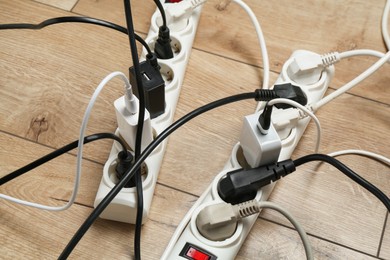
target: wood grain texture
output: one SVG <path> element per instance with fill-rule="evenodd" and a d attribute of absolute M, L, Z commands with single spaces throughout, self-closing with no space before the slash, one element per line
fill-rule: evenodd
<path fill-rule="evenodd" d="M 295 215 L 302 220 L 308 232 L 371 254 L 375 256 L 377 249 L 386 209 L 375 197 L 343 175 L 336 169 L 326 164 L 319 166 L 315 162 L 301 167 L 294 175 L 285 178 L 279 182 L 271 196 L 271 200 L 290 208 Z M 325 108 L 319 115 L 324 131 L 322 151 L 327 152 L 352 148 L 372 151 L 389 156 L 390 151 L 387 145 L 380 147 L 377 141 L 386 136 L 390 127 L 389 107 L 379 104 L 377 108 L 371 105 L 369 101 L 346 95 L 337 100 L 330 106 Z M 382 164 L 363 157 L 348 156 L 338 158 L 358 173 L 378 187 L 386 194 L 390 194 L 389 168 Z M 311 140 L 316 134 L 311 133 L 313 125 L 304 137 L 297 150 L 294 157 L 310 153 L 308 149 L 308 136 Z M 345 124 L 345 118 L 352 118 L 358 109 L 360 119 L 359 124 Z M 275 220 L 281 218 L 266 211 L 263 217 Z M 343 119 L 339 116 L 329 116 L 343 114 Z M 321 116 L 326 113 L 326 119 Z M 348 107 L 342 104 L 350 104 Z M 361 107 L 367 108 L 362 111 Z M 286 223 L 283 219 L 281 223 Z"/>
<path fill-rule="evenodd" d="M 388 213 L 387 220 L 387 224 L 385 230 L 383 239 L 382 246 L 379 256 L 385 259 L 390 259 L 390 220 L 389 215 Z"/>
<path fill-rule="evenodd" d="M 1 70 L 6 72 L 0 80 L 0 101 L 1 105 L 0 112 L 1 129 L 54 147 L 59 147 L 78 138 L 79 129 L 85 109 L 94 90 L 102 79 L 112 71 L 122 71 L 126 73 L 131 62 L 127 36 L 121 33 L 92 25 L 80 24 L 62 24 L 53 26 L 37 31 L 25 30 L 1 31 Z M 92 133 L 108 131 L 113 132 L 116 128 L 115 112 L 112 105 L 114 100 L 123 93 L 123 85 L 121 81 L 116 79 L 105 87 L 94 107 L 88 126 L 87 133 Z M 15 22 L 39 22 L 50 17 L 63 16 L 68 13 L 30 2 L 5 1 L 2 5 L 0 19 L 0 23 Z M 86 152 L 94 159 L 104 162 L 107 156 L 111 144 L 107 144 L 104 149 L 97 149 L 94 143 L 88 146 Z M 30 13 L 38 13 L 31 18 Z"/>
<path fill-rule="evenodd" d="M 0 187 L 1 192 L 21 199 L 52 206 L 59 206 L 65 204 L 69 199 L 73 190 L 74 177 L 76 169 L 75 165 L 76 161 L 76 156 L 65 154 L 31 171 Z M 0 176 L 3 176 L 53 151 L 53 149 L 42 146 L 26 140 L 0 133 L 0 141 L 2 145 L 2 149 L 0 149 Z M 79 194 L 75 202 L 85 205 L 92 206 L 95 198 L 95 194 L 100 181 L 103 166 L 86 160 L 84 160 Z"/>
<path fill-rule="evenodd" d="M 245 243 L 236 259 L 239 260 L 260 259 L 264 260 L 285 259 L 306 259 L 305 251 L 302 244 L 296 242 L 299 237 L 298 233 L 295 230 L 271 223 L 262 219 L 258 219 L 255 224 Z M 377 259 L 376 258 L 339 246 L 311 236 L 308 237 L 312 246 L 315 259 L 344 259 L 367 260 Z"/>
<path fill-rule="evenodd" d="M 60 9 L 69 11 L 72 10 L 72 9 L 77 2 L 79 0 L 33 0 L 37 2 L 38 2 L 55 7 Z"/>
<path fill-rule="evenodd" d="M 0 175 L 5 174 L 77 138 L 82 116 L 91 94 L 103 77 L 115 70 L 126 72 L 131 63 L 127 37 L 118 32 L 90 25 L 62 24 L 35 31 L 21 30 L 0 32 Z M 386 214 L 384 207 L 371 195 L 329 166 L 312 163 L 299 168 L 298 172 L 280 181 L 270 199 L 289 208 L 311 235 L 316 259 L 369 259 L 377 254 Z M 194 119 L 170 137 L 151 210 L 150 218 L 143 228 L 142 248 L 144 259 L 158 259 L 180 220 L 227 161 L 232 147 L 238 140 L 243 116 L 254 112 L 255 104 L 251 101 L 244 101 L 218 109 Z M 384 51 L 378 24 L 383 6 L 382 1 L 305 1 L 295 2 L 285 0 L 278 2 L 247 0 L 262 24 L 271 58 L 271 83 L 275 80 L 283 63 L 295 49 L 307 49 L 320 52 L 361 48 L 371 48 Z M 219 11 L 215 6 L 221 2 L 213 0 L 205 5 L 186 75 L 176 114 L 175 119 L 204 104 L 229 95 L 250 91 L 261 84 L 262 75 L 259 51 L 250 22 L 245 14 L 232 3 Z M 57 256 L 78 227 L 90 212 L 101 175 L 102 164 L 106 160 L 112 141 L 100 141 L 86 146 L 82 181 L 77 203 L 71 210 L 61 213 L 50 213 L 3 202 L 0 207 L 0 235 L 5 244 L 0 250 L 3 259 L 51 259 Z M 389 66 L 387 65 L 360 86 L 321 109 L 318 113 L 323 129 L 322 152 L 329 152 L 345 149 L 366 149 L 389 157 L 388 134 L 390 130 L 390 116 Z M 1 192 L 58 206 L 70 197 L 76 157 L 68 154 L 2 187 Z M 302 259 L 304 255 L 300 240 L 294 230 L 281 226 L 289 223 L 275 212 L 264 211 L 262 215 L 266 220 L 259 220 L 239 254 L 238 259 L 290 259 Z M 0 23 L 21 22 L 37 23 L 52 17 L 81 14 L 109 20 L 124 25 L 122 1 L 79 0 L 71 13 L 32 1 L 0 1 Z M 133 226 L 100 219 L 87 234 L 71 257 L 77 259 L 127 259 L 132 257 Z M 117 127 L 112 102 L 122 94 L 122 82 L 115 80 L 101 93 L 88 126 L 88 133 L 112 131 Z M 341 160 L 388 194 L 390 186 L 389 168 L 379 163 L 356 156 L 343 156 Z M 336 88 L 351 79 L 376 60 L 371 58 L 355 58 L 338 64 L 332 87 Z M 144 36 L 149 27 L 151 16 L 155 9 L 152 2 L 132 1 L 136 29 Z M 294 154 L 294 158 L 313 152 L 315 140 L 315 127 L 311 124 Z M 379 256 L 390 260 L 389 220 Z"/>
<path fill-rule="evenodd" d="M 319 2 L 309 0 L 299 1 L 286 0 L 274 2 L 253 0 L 247 0 L 246 2 L 252 9 L 262 26 L 269 53 L 271 69 L 276 72 L 280 71 L 282 66 L 292 52 L 298 49 L 303 49 L 321 53 L 325 53 L 333 51 L 344 51 L 356 49 L 372 49 L 385 52 L 379 25 L 384 5 L 383 1 L 371 1 L 368 5 L 367 1 L 359 0 L 339 1 L 335 0 Z M 221 55 L 242 62 L 262 67 L 262 62 L 257 38 L 251 22 L 244 10 L 240 7 L 226 0 L 210 0 L 204 5 L 194 47 L 214 54 Z M 123 24 L 122 2 L 84 0 L 80 0 L 73 10 L 78 13 L 101 18 Z M 390 77 L 389 73 L 384 72 L 389 69 L 389 65 L 385 65 L 386 69 L 373 75 L 360 86 L 351 90 L 352 93 L 390 104 L 390 94 L 387 90 Z M 331 86 L 337 88 L 351 80 L 376 61 L 376 58 L 364 57 L 357 57 L 337 64 L 337 75 Z M 147 33 L 150 25 L 149 18 L 155 7 L 147 6 L 141 1 L 133 1 L 132 3 L 140 21 L 135 21 L 135 27 L 137 31 Z"/>

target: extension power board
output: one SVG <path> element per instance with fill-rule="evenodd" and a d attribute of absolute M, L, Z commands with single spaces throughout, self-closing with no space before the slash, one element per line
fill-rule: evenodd
<path fill-rule="evenodd" d="M 257 218 L 258 214 L 247 217 L 243 219 L 239 222 L 235 232 L 230 238 L 222 241 L 212 241 L 202 236 L 198 230 L 196 223 L 197 214 L 206 206 L 218 203 L 223 202 L 218 193 L 217 187 L 220 180 L 229 172 L 243 167 L 245 160 L 240 143 L 237 143 L 233 148 L 230 158 L 221 172 L 217 174 L 213 181 L 185 216 L 177 228 L 168 245 L 161 259 L 165 260 L 180 259 L 206 259 L 210 260 L 221 259 L 234 259 L 245 240 Z M 334 74 L 334 67 L 330 66 L 323 71 L 320 78 L 316 83 L 308 85 L 302 85 L 290 79 L 288 70 L 294 59 L 298 55 L 307 54 L 312 52 L 301 50 L 294 52 L 284 65 L 280 74 L 275 84 L 291 83 L 300 86 L 306 95 L 308 100 L 308 104 L 318 101 L 322 98 L 332 79 Z M 274 159 L 278 161 L 289 159 L 300 140 L 306 128 L 310 121 L 310 118 L 304 118 L 299 121 L 297 125 L 291 129 L 279 129 L 275 130 L 281 141 L 281 150 L 278 158 Z M 255 198 L 258 201 L 266 201 L 274 188 L 274 182 L 259 190 Z M 264 104 L 259 103 L 255 113 L 257 117 L 262 110 Z M 283 113 L 284 110 L 275 108 L 274 113 Z"/>
<path fill-rule="evenodd" d="M 192 14 L 188 17 L 183 18 L 184 21 L 175 21 L 175 23 L 180 23 L 180 27 L 172 26 L 171 33 L 171 46 L 174 53 L 174 57 L 170 59 L 159 59 L 160 71 L 165 82 L 165 113 L 151 120 L 154 137 L 158 135 L 172 123 L 180 93 L 197 28 L 201 12 L 202 5 L 193 10 Z M 106 209 L 102 213 L 100 217 L 106 219 L 135 224 L 136 220 L 137 205 L 136 201 L 136 187 L 123 188 Z M 143 217 L 143 223 L 146 221 L 150 208 L 155 187 L 167 144 L 167 139 L 157 147 L 145 161 L 144 174 L 142 175 L 144 200 Z M 117 155 L 121 150 L 120 146 L 114 142 L 109 157 L 103 168 L 103 174 L 95 200 L 94 204 L 95 208 L 119 180 L 116 178 L 115 169 Z M 151 26 L 146 41 L 152 50 L 154 49 L 154 44 L 157 38 L 161 19 L 160 13 L 157 9 L 151 19 Z M 144 47 L 140 60 L 144 60 L 147 53 Z M 119 129 L 115 132 L 119 136 Z M 169 4 L 163 4 L 164 7 Z"/>

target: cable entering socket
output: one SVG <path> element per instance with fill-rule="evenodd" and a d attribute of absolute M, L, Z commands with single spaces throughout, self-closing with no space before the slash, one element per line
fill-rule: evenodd
<path fill-rule="evenodd" d="M 220 203 L 207 206 L 201 210 L 197 216 L 196 221 L 196 225 L 201 235 L 210 240 L 215 241 L 222 241 L 227 239 L 233 236 L 236 231 L 239 220 L 243 218 L 254 214 L 259 213 L 260 209 L 257 201 L 253 200 L 239 204 L 235 205 L 227 203 Z"/>

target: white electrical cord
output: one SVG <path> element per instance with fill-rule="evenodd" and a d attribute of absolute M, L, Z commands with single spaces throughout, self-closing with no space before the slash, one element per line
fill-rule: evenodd
<path fill-rule="evenodd" d="M 269 59 L 265 41 L 263 33 L 260 25 L 255 14 L 253 12 L 248 5 L 241 0 L 233 0 L 233 2 L 237 4 L 244 9 L 249 16 L 255 28 L 260 46 L 262 56 L 263 68 L 263 83 L 262 88 L 267 90 L 270 86 L 269 85 L 269 73 L 270 75 Z"/>
<path fill-rule="evenodd" d="M 313 112 L 312 112 L 306 107 L 292 100 L 281 98 L 276 98 L 278 99 L 274 99 L 268 102 L 269 107 L 270 106 L 280 103 L 282 103 L 290 105 L 296 108 L 301 110 L 304 114 L 301 116 L 310 116 L 314 121 L 316 125 L 317 129 L 317 137 L 315 149 L 315 153 L 318 153 L 319 151 L 321 140 L 322 131 L 319 119 L 315 116 Z"/>
<path fill-rule="evenodd" d="M 85 132 L 90 115 L 92 109 L 95 103 L 97 98 L 104 87 L 107 83 L 115 77 L 119 76 L 125 83 L 127 88 L 131 86 L 126 76 L 121 72 L 113 72 L 104 78 L 98 86 L 93 94 L 85 111 L 83 119 L 80 130 L 78 145 L 77 163 L 74 186 L 72 194 L 70 199 L 65 205 L 56 207 L 48 206 L 19 199 L 4 194 L 0 194 L 0 198 L 4 199 L 20 204 L 27 206 L 34 207 L 40 209 L 52 211 L 60 211 L 68 209 L 74 202 L 76 198 L 78 190 L 81 177 L 82 165 L 83 141 L 85 136 Z"/>
<path fill-rule="evenodd" d="M 388 27 L 388 21 L 390 10 L 390 0 L 387 0 L 382 17 L 382 21 L 381 25 L 382 29 L 382 36 L 385 43 L 388 51 L 390 51 L 390 37 Z"/>
<path fill-rule="evenodd" d="M 380 59 L 357 77 L 338 89 L 322 99 L 316 103 L 310 105 L 313 112 L 317 111 L 320 107 L 321 107 L 349 90 L 371 75 L 375 72 L 384 64 L 390 59 L 390 51 L 389 51 Z"/>
<path fill-rule="evenodd" d="M 310 260 L 314 259 L 311 244 L 305 231 L 298 221 L 293 217 L 291 213 L 282 207 L 274 203 L 267 201 L 262 201 L 257 203 L 260 208 L 268 208 L 277 211 L 286 217 L 295 228 L 297 231 L 302 241 L 305 250 L 306 256 L 307 259 Z"/>
<path fill-rule="evenodd" d="M 353 50 L 347 51 L 340 53 L 339 54 L 340 59 L 343 59 L 358 56 L 371 56 L 379 58 L 381 58 L 385 56 L 385 53 L 380 52 L 375 50 L 365 49 L 356 49 L 358 50 Z M 387 62 L 390 63 L 390 59 L 388 59 Z"/>
<path fill-rule="evenodd" d="M 390 159 L 386 157 L 379 154 L 363 150 L 357 150 L 351 149 L 349 150 L 344 150 L 330 153 L 327 155 L 334 157 L 342 155 L 353 154 L 361 155 L 364 156 L 369 157 L 384 163 L 390 166 Z"/>

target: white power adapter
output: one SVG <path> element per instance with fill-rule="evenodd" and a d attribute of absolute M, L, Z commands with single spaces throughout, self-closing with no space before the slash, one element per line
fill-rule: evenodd
<path fill-rule="evenodd" d="M 278 134 L 272 124 L 271 124 L 267 134 L 265 135 L 260 132 L 257 125 L 258 119 L 261 113 L 259 112 L 248 116 L 245 116 L 242 129 L 240 138 L 240 142 L 245 158 L 249 165 L 253 168 L 257 167 L 261 165 L 276 162 L 278 159 L 281 148 L 281 141 Z"/>
<path fill-rule="evenodd" d="M 133 151 L 135 150 L 135 142 L 138 124 L 138 114 L 139 102 L 137 98 L 133 94 L 131 88 L 125 88 L 125 95 L 117 99 L 114 103 L 118 125 L 119 131 L 120 134 Z M 153 138 L 152 128 L 151 123 L 150 116 L 149 112 L 145 109 L 144 123 L 142 136 L 141 151 L 142 151 L 152 142 Z"/>

